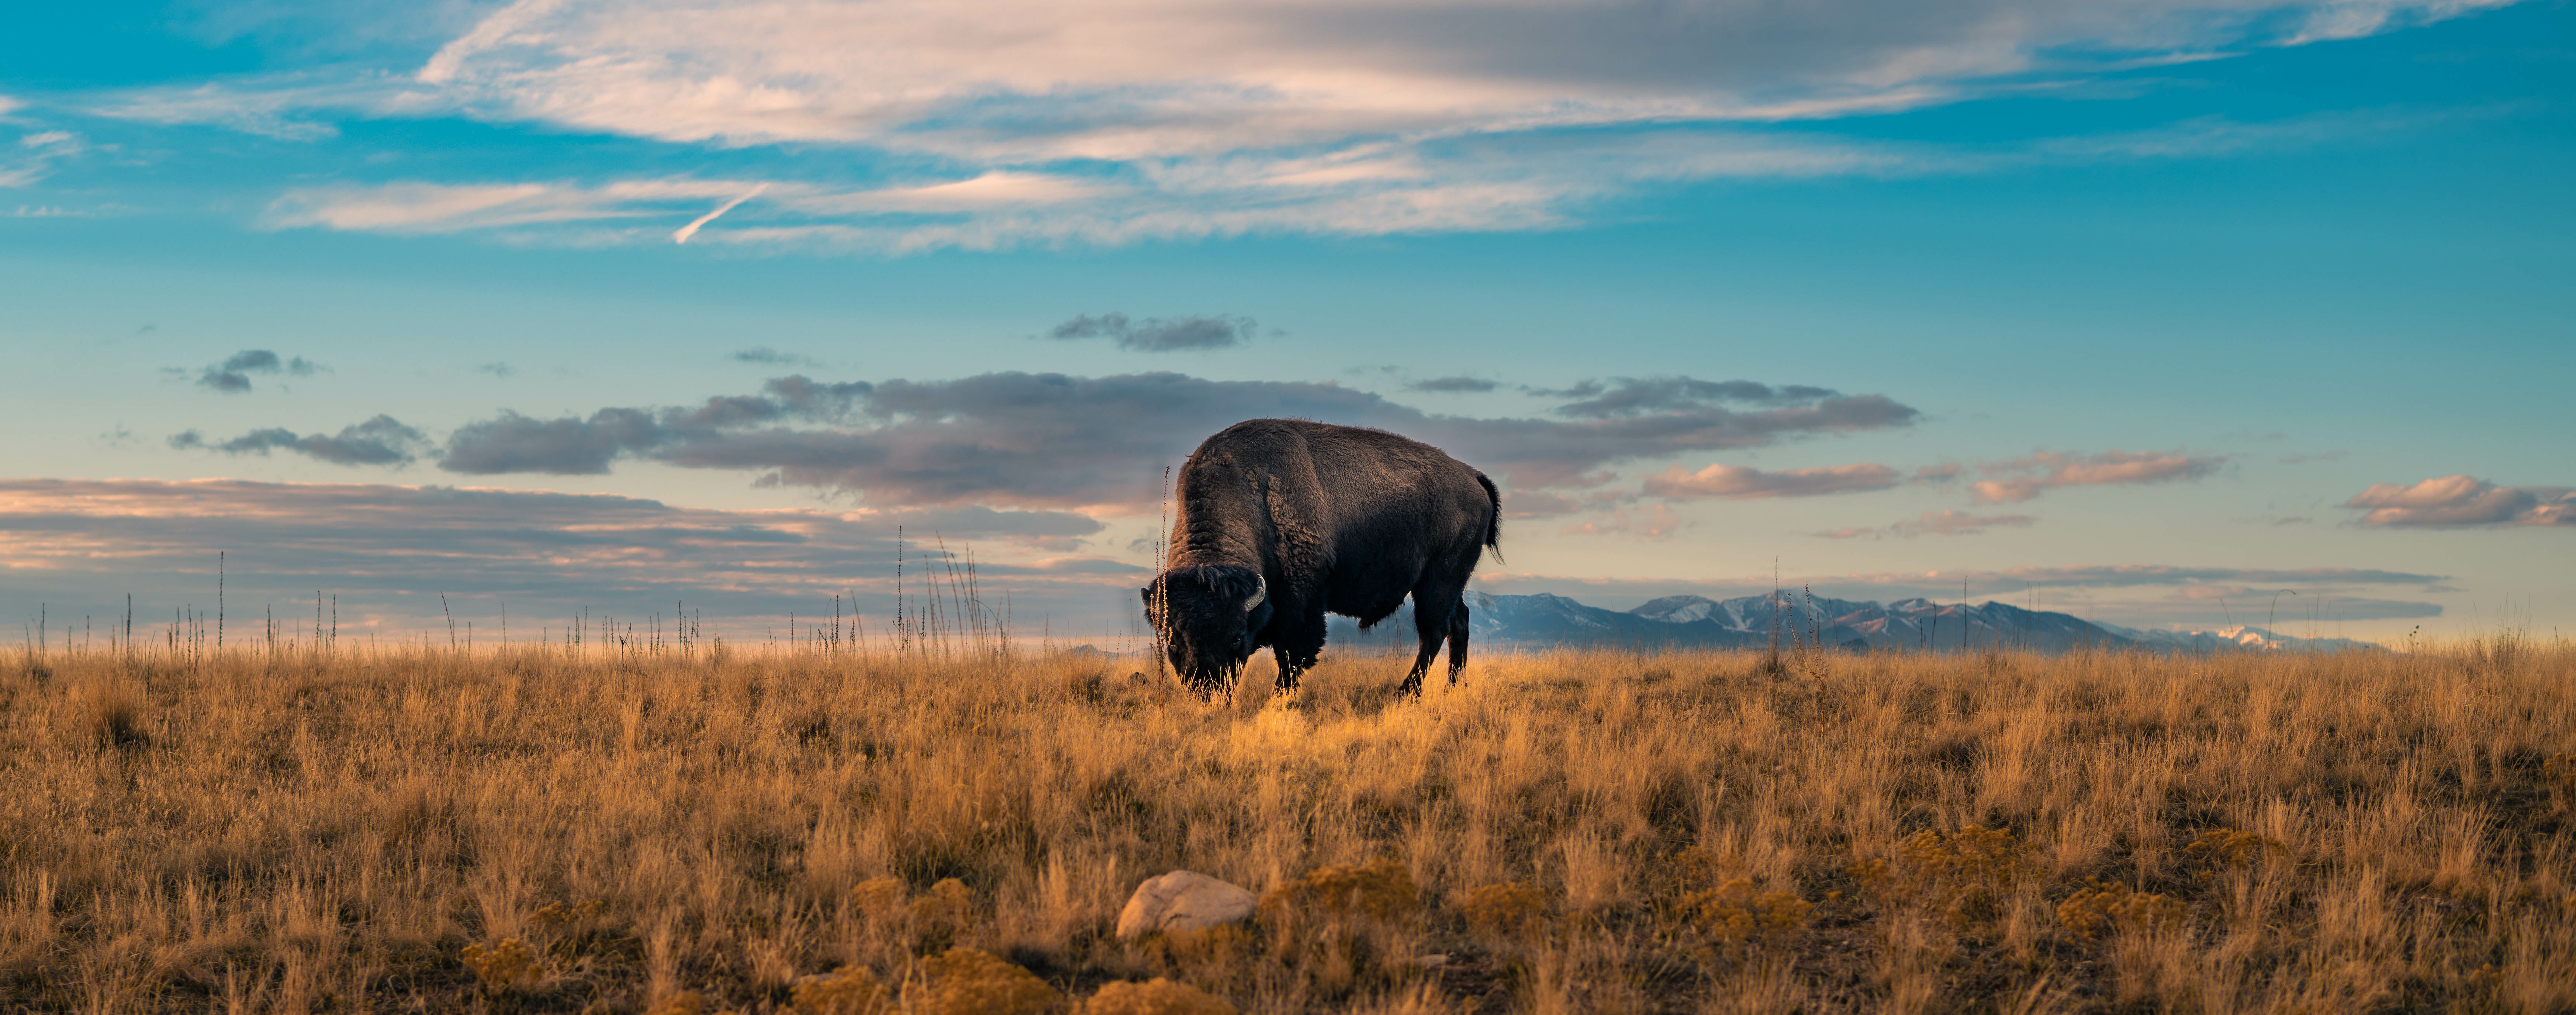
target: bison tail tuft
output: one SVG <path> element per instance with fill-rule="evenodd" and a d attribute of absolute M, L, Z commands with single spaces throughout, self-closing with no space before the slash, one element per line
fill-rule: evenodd
<path fill-rule="evenodd" d="M 1489 514 L 1484 541 L 1485 545 L 1494 551 L 1498 561 L 1502 559 L 1499 548 L 1499 525 L 1501 509 L 1499 492 L 1494 483 L 1482 473 L 1477 473 L 1477 480 L 1487 493 L 1491 510 Z"/>

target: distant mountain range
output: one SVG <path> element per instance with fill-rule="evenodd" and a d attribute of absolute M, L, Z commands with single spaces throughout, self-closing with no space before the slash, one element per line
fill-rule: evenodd
<path fill-rule="evenodd" d="M 1589 606 L 1563 596 L 1467 594 L 1474 643 L 1518 647 L 1573 646 L 1656 648 L 1758 648 L 1770 645 L 1776 633 L 1784 650 L 1795 640 L 1816 642 L 1847 651 L 1979 650 L 1989 646 L 2053 653 L 2086 646 L 2196 652 L 2379 649 L 2370 643 L 2338 638 L 2298 639 L 2251 626 L 2187 632 L 2142 630 L 2092 622 L 2064 613 L 2028 610 L 1998 602 L 1938 605 L 1920 597 L 1889 603 L 1816 598 L 1785 592 L 1720 600 L 1693 595 L 1663 597 L 1623 612 Z M 1330 645 L 1403 647 L 1415 643 L 1409 606 L 1365 633 L 1349 618 L 1331 617 Z"/>

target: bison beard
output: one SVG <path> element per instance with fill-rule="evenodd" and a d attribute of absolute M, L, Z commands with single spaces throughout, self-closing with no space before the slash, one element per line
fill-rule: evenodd
<path fill-rule="evenodd" d="M 1414 694 L 1445 641 L 1453 684 L 1467 656 L 1468 616 L 1462 593 L 1485 548 L 1498 548 L 1499 497 L 1490 479 L 1437 449 L 1387 432 L 1294 420 L 1264 419 L 1237 424 L 1204 441 L 1180 471 L 1170 566 L 1140 593 L 1172 665 L 1192 686 L 1206 692 L 1230 686 L 1254 650 L 1272 648 L 1283 690 L 1316 663 L 1326 637 L 1326 612 L 1355 617 L 1365 628 L 1392 614 L 1411 597 L 1421 646 L 1402 689 Z"/>

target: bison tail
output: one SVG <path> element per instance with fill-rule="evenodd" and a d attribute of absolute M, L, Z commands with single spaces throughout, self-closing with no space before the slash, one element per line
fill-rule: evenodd
<path fill-rule="evenodd" d="M 1490 509 L 1484 541 L 1485 545 L 1494 551 L 1498 561 L 1502 559 L 1499 548 L 1500 495 L 1494 483 L 1482 473 L 1477 473 L 1477 480 L 1488 495 Z"/>

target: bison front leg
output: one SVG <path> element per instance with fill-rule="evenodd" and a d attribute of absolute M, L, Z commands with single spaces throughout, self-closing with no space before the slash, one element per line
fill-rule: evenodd
<path fill-rule="evenodd" d="M 1279 691 L 1294 690 L 1301 674 L 1317 665 L 1326 640 L 1327 622 L 1320 608 L 1313 611 L 1310 617 L 1301 609 L 1294 613 L 1283 613 L 1279 636 L 1273 647 L 1277 671 L 1276 685 Z"/>

